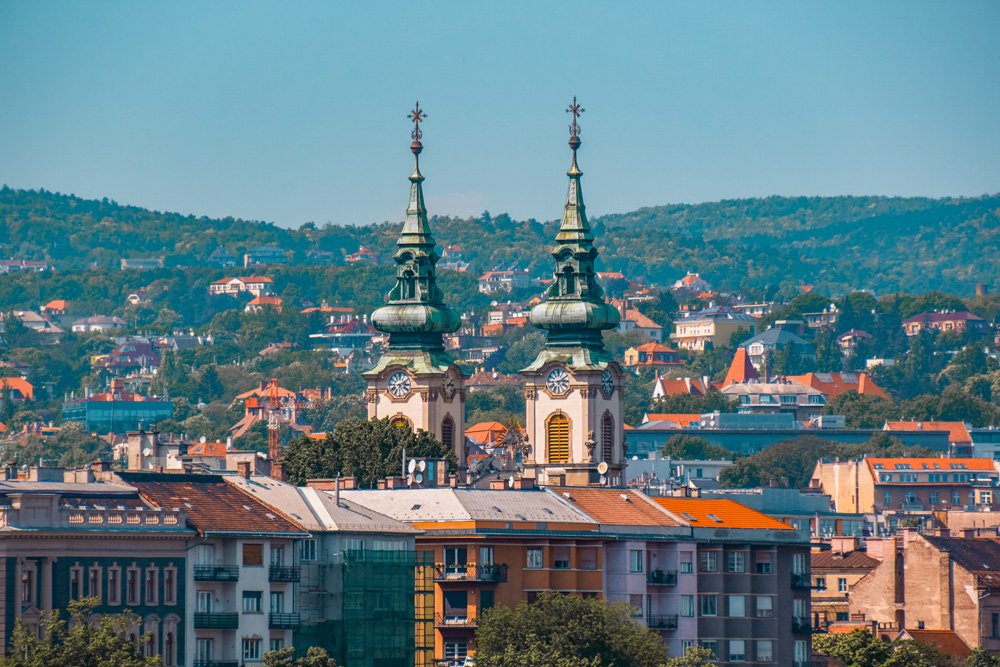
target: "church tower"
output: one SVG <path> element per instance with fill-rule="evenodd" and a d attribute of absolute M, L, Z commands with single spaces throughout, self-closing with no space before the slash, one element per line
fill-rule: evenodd
<path fill-rule="evenodd" d="M 547 331 L 547 343 L 535 361 L 520 372 L 525 379 L 526 405 L 526 430 L 529 435 L 531 448 L 525 459 L 525 474 L 536 478 L 539 484 L 577 486 L 597 485 L 624 486 L 624 442 L 622 386 L 623 371 L 603 346 L 602 331 L 614 328 L 620 319 L 617 309 L 606 303 L 596 277 L 594 238 L 586 217 L 580 181 L 582 174 L 577 165 L 577 152 L 581 144 L 578 117 L 584 111 L 573 98 L 573 103 L 566 111 L 573 114 L 569 142 L 573 155 L 563 219 L 552 252 L 555 262 L 554 282 L 548 290 L 546 300 L 533 308 L 530 315 L 532 324 Z"/>
<path fill-rule="evenodd" d="M 424 179 L 419 170 L 419 156 L 422 151 L 420 123 L 427 117 L 418 105 L 408 117 L 414 122 L 411 150 L 415 157 L 415 169 L 410 178 L 410 199 L 394 258 L 396 265 L 396 283 L 388 295 L 389 303 L 372 313 L 372 326 L 389 335 L 388 347 L 374 366 L 363 374 L 367 381 L 365 399 L 369 417 L 389 418 L 401 426 L 428 431 L 457 454 L 460 467 L 464 468 L 464 374 L 443 347 L 442 335 L 456 331 L 460 325 L 460 316 L 445 305 L 442 290 L 436 285 L 435 266 L 438 259 L 425 208 L 422 187 Z"/>

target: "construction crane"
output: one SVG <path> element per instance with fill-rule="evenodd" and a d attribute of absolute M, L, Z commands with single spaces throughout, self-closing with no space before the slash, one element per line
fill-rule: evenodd
<path fill-rule="evenodd" d="M 269 383 L 269 402 L 268 425 L 268 442 L 269 458 L 272 463 L 279 459 L 281 447 L 279 430 L 281 421 L 280 414 L 281 407 L 279 403 L 278 386 L 277 379 L 272 378 Z"/>

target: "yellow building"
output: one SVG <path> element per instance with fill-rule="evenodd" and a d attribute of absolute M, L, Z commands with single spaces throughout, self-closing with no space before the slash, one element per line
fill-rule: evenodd
<path fill-rule="evenodd" d="M 751 336 L 755 335 L 757 320 L 751 316 L 737 312 L 726 306 L 715 306 L 703 310 L 675 323 L 675 332 L 669 336 L 679 348 L 691 350 L 702 350 L 708 347 L 717 347 L 728 346 L 733 334 L 741 330 L 748 332 Z"/>

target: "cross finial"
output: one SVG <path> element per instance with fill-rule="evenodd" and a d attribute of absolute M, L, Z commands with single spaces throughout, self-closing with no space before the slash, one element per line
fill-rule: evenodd
<path fill-rule="evenodd" d="M 418 143 L 422 136 L 422 133 L 420 129 L 420 123 L 426 119 L 426 114 L 419 106 L 419 101 L 417 101 L 414 110 L 409 113 L 407 117 L 413 121 L 415 127 L 410 136 Z"/>
<path fill-rule="evenodd" d="M 573 116 L 573 121 L 569 128 L 571 137 L 578 137 L 581 130 L 577 121 L 579 117 L 585 110 L 576 102 L 576 96 L 573 97 L 573 102 L 566 110 L 567 113 L 571 113 Z"/>

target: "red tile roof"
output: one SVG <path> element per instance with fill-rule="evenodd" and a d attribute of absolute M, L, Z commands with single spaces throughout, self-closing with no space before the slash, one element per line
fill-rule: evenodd
<path fill-rule="evenodd" d="M 227 449 L 226 442 L 210 442 L 200 443 L 200 442 L 188 448 L 189 455 L 216 457 L 225 457 Z"/>
<path fill-rule="evenodd" d="M 65 300 L 60 299 L 58 300 L 54 300 L 50 302 L 42 307 L 43 310 L 62 311 L 67 310 L 69 306 L 69 302 Z"/>
<path fill-rule="evenodd" d="M 746 348 L 740 347 L 737 350 L 726 377 L 723 383 L 724 387 L 736 383 L 742 383 L 754 379 L 758 379 L 758 375 L 754 367 L 751 362 Z"/>
<path fill-rule="evenodd" d="M 972 443 L 971 437 L 963 422 L 927 421 L 922 422 L 916 421 L 886 421 L 886 430 L 911 431 L 947 431 L 949 434 L 949 443 Z"/>
<path fill-rule="evenodd" d="M 952 630 L 938 630 L 911 628 L 907 628 L 901 633 L 899 638 L 910 638 L 933 646 L 940 652 L 960 659 L 964 659 L 970 656 L 972 652 L 969 646 Z"/>
<path fill-rule="evenodd" d="M 671 380 L 660 378 L 658 380 L 666 396 L 689 394 L 702 397 L 705 393 L 705 387 L 700 379 L 692 379 L 687 381 L 683 379 Z"/>
<path fill-rule="evenodd" d="M 864 373 L 857 374 L 851 373 L 820 373 L 810 372 L 803 375 L 791 376 L 787 378 L 818 390 L 827 395 L 828 399 L 832 399 L 851 389 L 855 390 L 860 394 L 876 395 L 887 400 L 892 400 L 882 389 L 877 386 L 868 374 Z"/>
<path fill-rule="evenodd" d="M 506 426 L 499 422 L 492 421 L 475 424 L 467 428 L 465 432 L 466 437 L 473 439 L 476 443 L 482 445 L 494 442 L 497 436 L 507 431 Z"/>
<path fill-rule="evenodd" d="M 959 458 L 865 458 L 874 475 L 876 465 L 882 466 L 879 470 L 889 471 L 902 470 L 922 471 L 927 470 L 995 470 L 993 459 Z M 956 464 L 961 467 L 955 468 Z"/>
<path fill-rule="evenodd" d="M 639 526 L 684 526 L 654 504 L 645 495 L 633 490 L 565 487 L 560 489 L 552 488 L 551 492 L 558 495 L 601 524 Z"/>
<path fill-rule="evenodd" d="M 815 570 L 820 569 L 840 570 L 849 569 L 863 569 L 872 570 L 882 562 L 861 551 L 854 551 L 847 553 L 835 553 L 831 551 L 812 552 L 811 557 L 811 569 Z"/>
<path fill-rule="evenodd" d="M 267 506 L 223 481 L 221 477 L 212 475 L 176 475 L 177 481 L 166 479 L 169 474 L 121 473 L 121 477 L 138 491 L 145 500 L 155 506 L 169 509 L 178 508 L 185 512 L 188 525 L 202 534 L 218 532 L 253 533 L 290 533 L 300 535 L 305 531 L 288 518 L 278 515 Z"/>
<path fill-rule="evenodd" d="M 697 528 L 728 528 L 786 530 L 795 530 L 793 527 L 758 511 L 747 507 L 728 499 L 683 498 L 658 497 L 653 499 L 681 521 Z"/>
<path fill-rule="evenodd" d="M 651 422 L 666 421 L 677 423 L 680 428 L 687 428 L 693 426 L 700 426 L 701 414 L 683 414 L 661 413 L 647 413 L 643 423 Z"/>
<path fill-rule="evenodd" d="M 33 386 L 22 378 L 14 377 L 4 377 L 0 379 L 0 387 L 3 391 L 14 390 L 20 393 L 24 399 L 30 401 L 34 400 L 33 395 Z"/>

